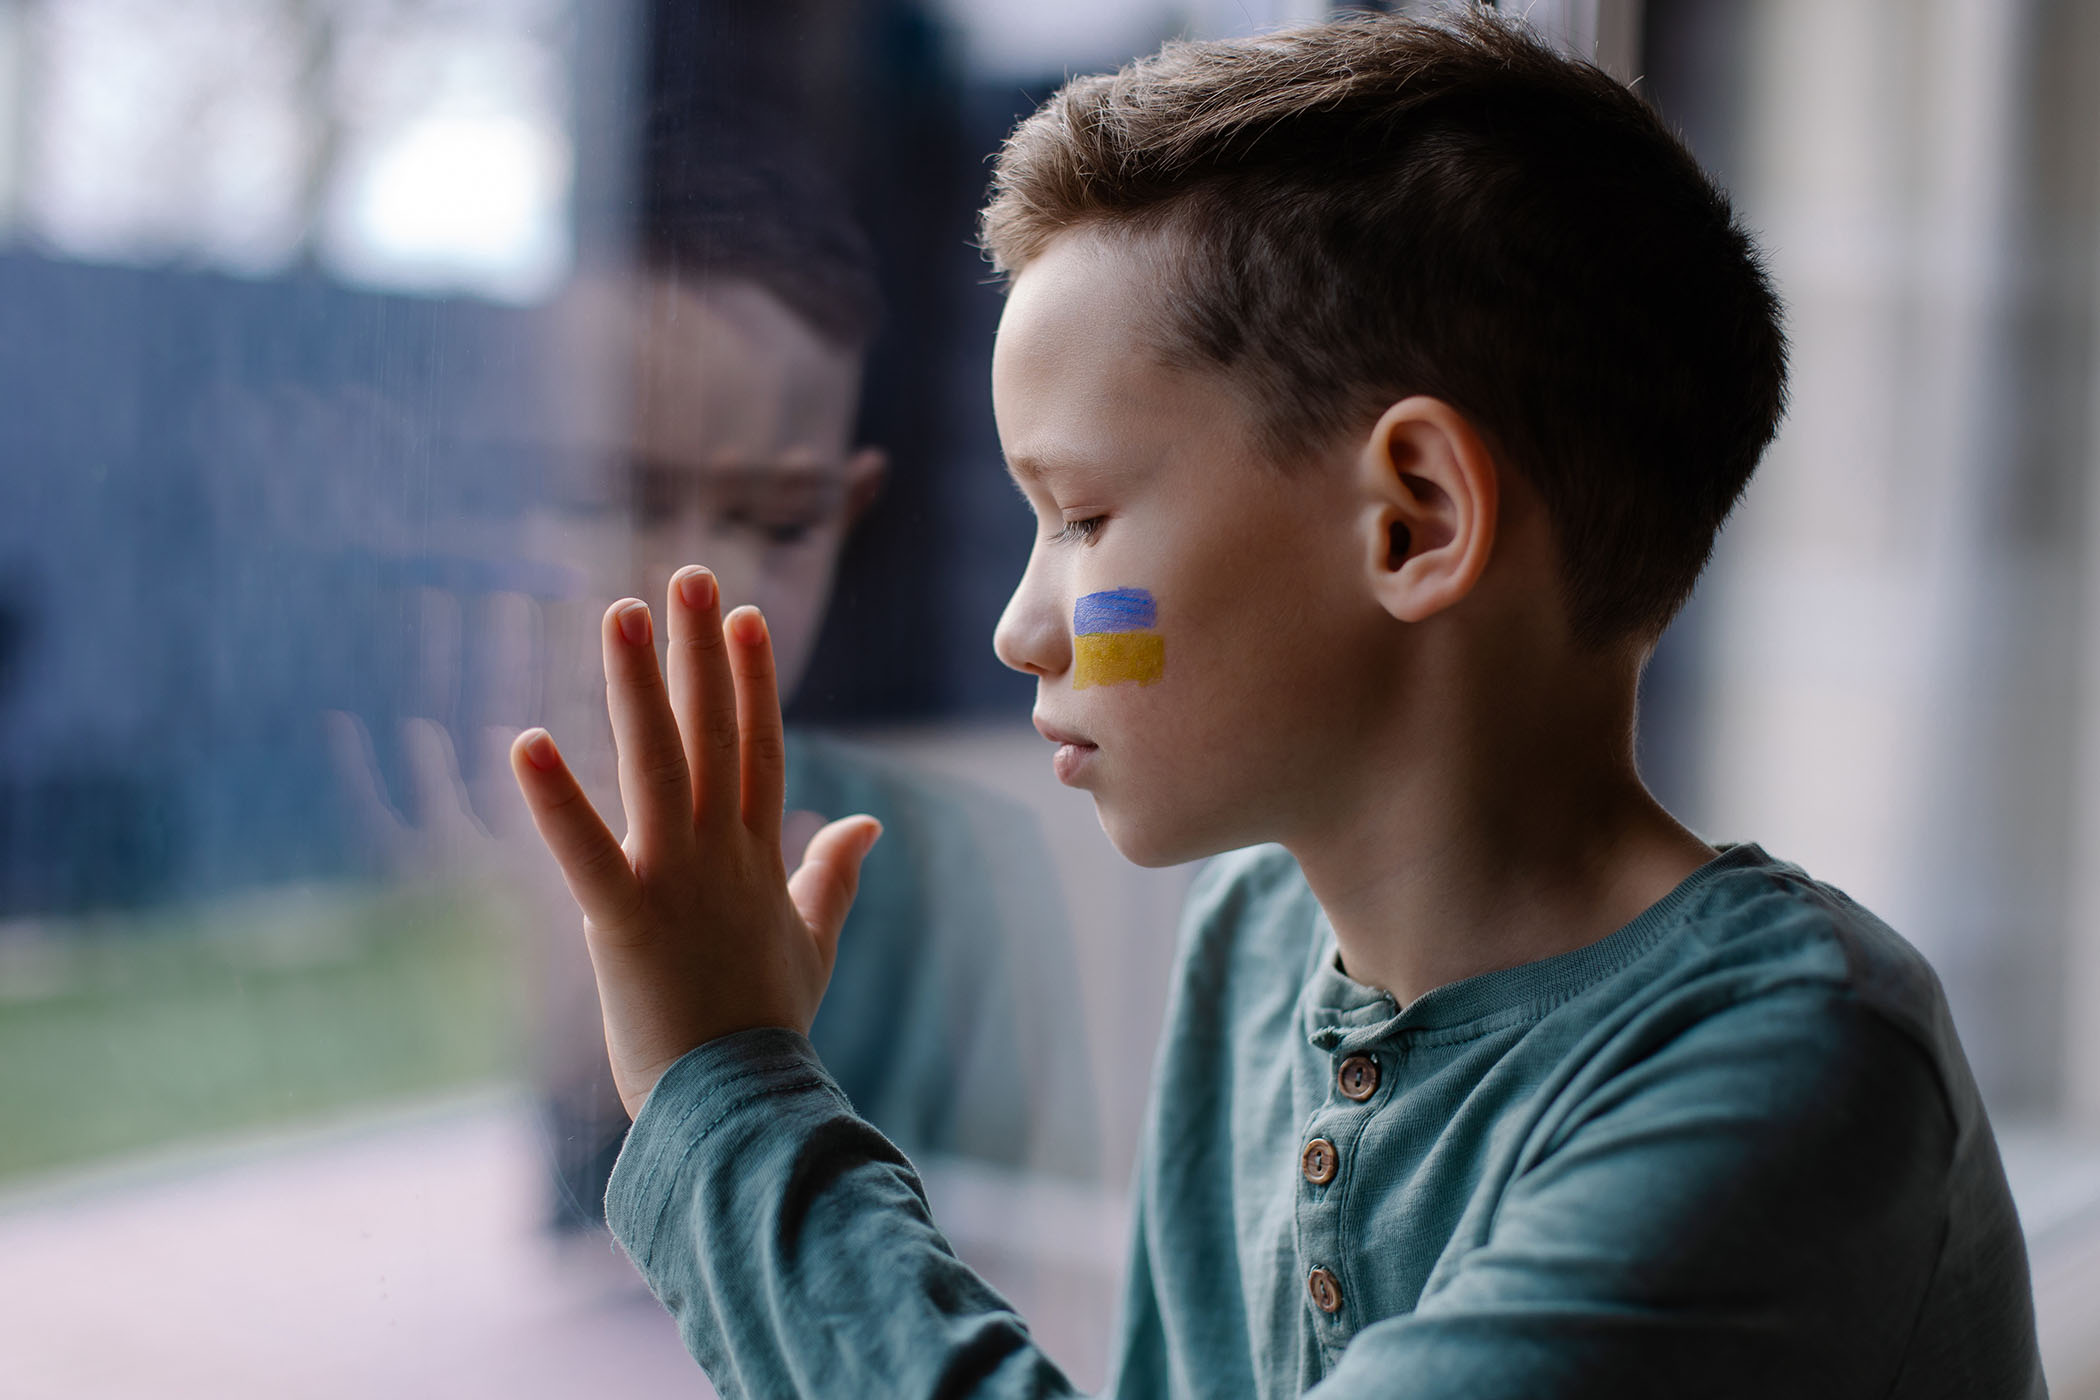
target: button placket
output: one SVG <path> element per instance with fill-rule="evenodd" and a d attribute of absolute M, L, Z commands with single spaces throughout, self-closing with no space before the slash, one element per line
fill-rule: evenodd
<path fill-rule="evenodd" d="M 1297 1233 L 1301 1266 L 1307 1269 L 1304 1295 L 1324 1348 L 1330 1351 L 1346 1345 L 1352 1330 L 1345 1317 L 1346 1298 L 1342 1284 L 1354 1239 L 1345 1222 L 1347 1155 L 1361 1142 L 1393 1065 L 1382 1052 L 1361 1051 L 1327 1059 L 1330 1097 L 1324 1109 L 1317 1110 L 1304 1129 L 1297 1166 L 1300 1177 Z"/>

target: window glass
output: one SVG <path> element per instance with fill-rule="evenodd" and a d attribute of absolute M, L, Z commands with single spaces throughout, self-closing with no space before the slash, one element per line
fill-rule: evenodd
<path fill-rule="evenodd" d="M 1174 36 L 1238 33 L 1327 14 L 1322 0 L 1042 4 L 992 0 L 0 0 L 0 1297 L 11 1375 L 38 1395 L 695 1392 L 697 1372 L 600 1225 L 600 1199 L 622 1132 L 574 907 L 524 819 L 503 753 L 520 726 L 553 728 L 605 809 L 616 812 L 596 637 L 603 607 L 701 561 L 771 619 L 789 689 L 791 846 L 827 818 L 871 810 L 886 822 L 814 1040 L 856 1103 L 921 1164 L 942 1225 L 1083 1385 L 1101 1381 L 1126 1231 L 1128 1183 L 1190 868 L 1145 871 L 1120 861 L 1028 722 L 1033 681 L 1000 667 L 989 640 L 1035 529 L 1002 469 L 986 384 L 1001 296 L 972 240 L 991 150 L 1067 74 L 1111 67 Z M 2091 399 L 2100 209 L 2087 153 L 2100 29 L 2062 5 L 1896 7 L 1540 0 L 1538 25 L 1645 87 L 1761 230 L 1791 312 L 1793 412 L 1705 582 L 1645 673 L 1640 747 L 1647 781 L 1707 838 L 1760 840 L 1883 913 L 1934 958 L 2003 1136 L 2035 1251 L 2045 1348 L 2059 1376 L 2100 1375 L 2077 1321 L 2100 1244 L 2100 1021 L 2100 693 Z"/>

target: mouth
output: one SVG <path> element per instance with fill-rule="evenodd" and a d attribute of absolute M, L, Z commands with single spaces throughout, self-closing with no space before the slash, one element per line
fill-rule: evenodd
<path fill-rule="evenodd" d="M 1091 741 L 1077 734 L 1050 723 L 1038 714 L 1031 717 L 1033 724 L 1043 738 L 1054 744 L 1087 747 L 1094 747 Z"/>
<path fill-rule="evenodd" d="M 1089 740 L 1053 725 L 1036 715 L 1033 722 L 1039 733 L 1048 741 L 1058 746 L 1053 756 L 1053 769 L 1059 781 L 1072 786 L 1081 778 L 1098 753 L 1098 747 Z"/>

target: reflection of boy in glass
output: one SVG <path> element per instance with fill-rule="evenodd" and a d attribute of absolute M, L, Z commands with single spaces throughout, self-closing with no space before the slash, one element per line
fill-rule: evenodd
<path fill-rule="evenodd" d="M 873 499 L 886 465 L 880 448 L 852 446 L 864 351 L 877 319 L 877 294 L 865 244 L 826 184 L 790 154 L 755 152 L 749 132 L 734 140 L 698 115 L 654 137 L 638 252 L 643 264 L 633 351 L 637 401 L 621 480 L 634 521 L 638 589 L 660 591 L 681 564 L 706 558 L 727 592 L 762 607 L 783 643 L 780 661 L 784 687 L 792 687 L 807 666 L 847 530 Z"/>
<path fill-rule="evenodd" d="M 628 355 L 634 388 L 632 414 L 606 418 L 619 437 L 591 446 L 611 477 L 589 494 L 623 504 L 628 533 L 607 543 L 603 589 L 655 597 L 678 566 L 702 560 L 717 574 L 726 603 L 757 603 L 769 620 L 785 695 L 806 671 L 848 530 L 874 498 L 886 466 L 881 449 L 852 446 L 864 347 L 875 323 L 876 293 L 865 245 L 833 194 L 806 164 L 758 149 L 759 137 L 698 120 L 652 131 L 638 278 L 592 314 L 626 328 L 598 342 Z M 1085 1175 L 1097 1167 L 1083 1055 L 1068 1029 L 1075 995 L 1059 901 L 1040 873 L 1046 864 L 1027 816 L 984 793 L 907 776 L 844 744 L 790 731 L 787 838 L 791 863 L 824 817 L 868 810 L 886 823 L 885 854 L 870 860 L 816 1037 L 856 1105 L 907 1146 Z M 607 1074 L 595 997 L 581 941 L 566 924 L 555 941 L 556 1043 L 547 1047 L 545 1094 L 565 1224 L 593 1222 L 628 1119 Z"/>

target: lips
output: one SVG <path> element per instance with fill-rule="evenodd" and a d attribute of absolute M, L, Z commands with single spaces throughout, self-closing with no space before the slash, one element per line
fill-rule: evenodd
<path fill-rule="evenodd" d="M 1085 747 L 1095 747 L 1091 741 L 1077 734 L 1050 723 L 1037 714 L 1032 717 L 1034 726 L 1045 739 L 1055 744 Z"/>
<path fill-rule="evenodd" d="M 1060 782 L 1073 786 L 1085 773 L 1099 751 L 1094 744 L 1080 736 L 1050 723 L 1037 716 L 1034 721 L 1036 727 L 1046 740 L 1058 745 L 1053 757 L 1053 769 Z"/>

